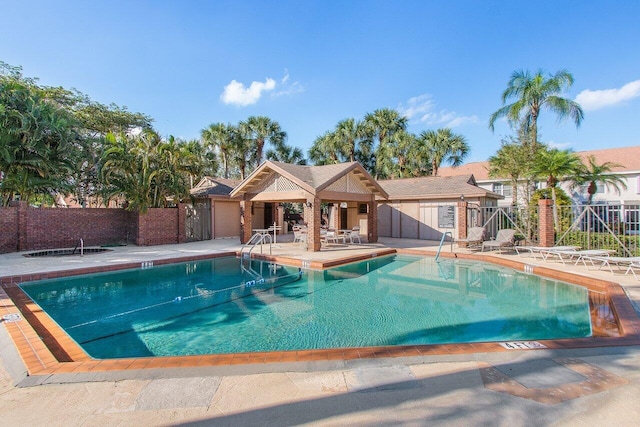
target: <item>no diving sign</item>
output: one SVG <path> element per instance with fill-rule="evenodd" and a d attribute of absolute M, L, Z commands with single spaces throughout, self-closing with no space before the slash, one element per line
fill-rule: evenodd
<path fill-rule="evenodd" d="M 498 343 L 503 347 L 510 350 L 523 349 L 536 349 L 547 348 L 546 346 L 536 341 L 518 341 L 514 342 L 504 342 Z"/>
<path fill-rule="evenodd" d="M 10 323 L 14 323 L 20 321 L 21 319 L 20 314 L 18 313 L 13 313 L 9 314 L 3 315 L 2 320 L 4 322 Z"/>

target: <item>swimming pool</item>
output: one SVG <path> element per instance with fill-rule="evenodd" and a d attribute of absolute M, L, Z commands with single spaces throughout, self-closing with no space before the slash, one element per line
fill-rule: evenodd
<path fill-rule="evenodd" d="M 70 277 L 23 284 L 21 288 L 94 358 L 108 358 L 206 354 L 395 345 L 550 339 L 591 336 L 588 291 L 583 288 L 476 261 L 426 258 L 395 254 L 322 271 L 300 271 L 296 268 L 255 261 L 243 267 L 243 261 L 233 257 L 92 275 Z"/>

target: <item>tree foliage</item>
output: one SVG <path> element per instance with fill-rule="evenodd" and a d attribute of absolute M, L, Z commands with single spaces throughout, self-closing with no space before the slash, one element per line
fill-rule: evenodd
<path fill-rule="evenodd" d="M 572 86 L 574 80 L 572 74 L 565 70 L 561 70 L 553 75 L 547 75 L 540 69 L 533 75 L 528 71 L 520 70 L 513 73 L 510 78 L 507 87 L 502 95 L 503 106 L 490 116 L 489 126 L 492 131 L 498 118 L 505 117 L 512 126 L 523 126 L 525 131 L 531 134 L 531 141 L 533 149 L 538 142 L 537 135 L 537 126 L 539 115 L 544 108 L 556 113 L 560 121 L 570 117 L 578 127 L 584 118 L 584 114 L 579 104 L 569 99 L 558 96 L 565 90 Z M 514 99 L 514 103 L 506 104 L 510 99 Z"/>

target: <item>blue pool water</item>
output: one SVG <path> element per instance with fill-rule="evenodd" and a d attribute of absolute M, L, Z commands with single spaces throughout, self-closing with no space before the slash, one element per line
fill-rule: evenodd
<path fill-rule="evenodd" d="M 309 271 L 255 261 L 243 269 L 243 261 L 232 257 L 99 274 L 63 278 L 22 284 L 22 289 L 36 302 L 94 358 L 106 358 L 207 354 L 326 348 L 571 338 L 591 336 L 588 291 L 583 288 L 480 262 L 394 255 L 346 265 L 323 271 Z"/>

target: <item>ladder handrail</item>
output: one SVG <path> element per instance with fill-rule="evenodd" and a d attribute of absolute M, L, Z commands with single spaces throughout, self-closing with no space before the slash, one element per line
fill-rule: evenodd
<path fill-rule="evenodd" d="M 259 244 L 261 248 L 261 254 L 262 252 L 262 245 L 268 237 L 269 243 L 269 254 L 272 255 L 272 238 L 270 234 L 264 234 L 257 231 L 250 239 L 241 249 L 240 254 L 241 252 L 241 258 L 244 254 L 244 251 L 247 247 L 249 249 L 247 254 L 250 259 L 252 250 Z"/>
<path fill-rule="evenodd" d="M 453 252 L 453 237 L 452 232 L 448 231 L 447 231 L 443 233 L 442 236 L 437 252 L 435 257 L 435 261 L 437 261 L 440 254 L 441 249 L 444 243 L 445 238 L 448 234 L 451 238 L 451 252 Z"/>

